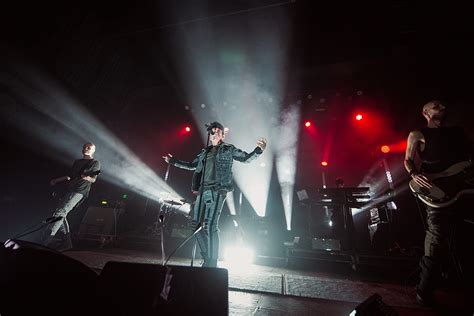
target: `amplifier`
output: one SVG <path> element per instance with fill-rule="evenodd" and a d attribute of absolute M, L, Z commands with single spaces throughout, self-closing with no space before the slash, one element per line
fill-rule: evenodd
<path fill-rule="evenodd" d="M 111 208 L 97 207 L 89 207 L 86 213 L 83 218 L 79 228 L 79 237 L 90 236 L 90 235 L 101 236 L 111 236 L 116 234 L 116 213 L 115 209 Z"/>

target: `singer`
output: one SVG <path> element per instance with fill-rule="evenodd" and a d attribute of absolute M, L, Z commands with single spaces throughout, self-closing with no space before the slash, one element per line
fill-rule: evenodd
<path fill-rule="evenodd" d="M 233 145 L 224 142 L 225 136 L 225 130 L 223 125 L 218 122 L 214 122 L 205 125 L 209 136 L 210 145 L 202 150 L 192 162 L 181 161 L 175 158 L 170 154 L 162 157 L 166 162 L 176 167 L 189 170 L 194 170 L 192 181 L 192 192 L 197 196 L 194 204 L 193 217 L 193 226 L 196 230 L 201 224 L 203 228 L 197 235 L 197 240 L 203 260 L 203 267 L 217 267 L 219 246 L 218 223 L 222 208 L 226 198 L 227 193 L 233 191 L 232 178 L 232 168 L 233 160 L 248 163 L 252 161 L 262 154 L 265 149 L 267 142 L 265 138 L 260 138 L 257 142 L 257 146 L 252 152 L 248 153 L 237 148 Z"/>
<path fill-rule="evenodd" d="M 66 183 L 64 194 L 59 199 L 58 206 L 52 215 L 52 219 L 45 231 L 41 243 L 46 246 L 60 250 L 66 250 L 72 248 L 72 241 L 70 235 L 69 226 L 66 217 L 69 212 L 81 204 L 88 196 L 91 186 L 91 184 L 95 182 L 100 171 L 100 161 L 93 159 L 96 148 L 95 144 L 89 143 L 83 144 L 82 152 L 83 158 L 75 160 L 68 175 L 57 178 L 51 180 L 50 183 L 53 187 L 59 183 Z M 60 230 L 64 238 L 63 244 L 57 246 L 52 243 L 56 233 Z"/>

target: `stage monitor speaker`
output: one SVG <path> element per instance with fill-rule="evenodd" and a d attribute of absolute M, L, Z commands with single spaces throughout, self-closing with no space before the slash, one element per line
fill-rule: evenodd
<path fill-rule="evenodd" d="M 115 235 L 115 230 L 116 216 L 114 208 L 94 207 L 89 207 L 86 212 L 83 218 L 79 228 L 79 236 L 96 235 Z"/>
<path fill-rule="evenodd" d="M 325 250 L 333 250 L 340 251 L 341 249 L 341 244 L 339 240 L 326 238 L 313 238 L 312 241 L 312 249 Z"/>
<path fill-rule="evenodd" d="M 51 249 L 38 244 L 19 240 L 14 240 L 21 248 L 14 250 L 10 248 L 6 249 L 0 244 L 0 315 L 31 315 L 30 309 L 34 309 L 34 314 L 61 315 L 86 315 L 93 304 L 97 273 L 79 261 Z"/>
<path fill-rule="evenodd" d="M 97 291 L 99 299 L 106 308 L 108 312 L 117 313 L 121 315 L 228 315 L 228 273 L 226 269 L 177 266 L 164 266 L 153 264 L 149 264 L 118 262 L 108 262 L 99 277 Z"/>
<path fill-rule="evenodd" d="M 303 237 L 295 236 L 293 242 L 293 244 L 294 248 L 301 249 L 310 250 L 312 247 L 312 241 L 311 239 L 307 237 Z"/>

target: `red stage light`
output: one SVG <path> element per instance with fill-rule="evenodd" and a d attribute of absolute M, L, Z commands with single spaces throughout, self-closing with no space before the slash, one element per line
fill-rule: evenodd
<path fill-rule="evenodd" d="M 389 146 L 387 145 L 383 145 L 383 147 L 382 145 L 380 149 L 381 151 L 381 152 L 385 153 L 389 153 L 391 150 Z"/>
<path fill-rule="evenodd" d="M 187 126 L 186 125 L 185 130 L 188 134 L 191 130 L 191 127 Z"/>
<path fill-rule="evenodd" d="M 328 166 L 328 162 L 327 161 L 323 161 L 322 160 L 321 165 L 325 167 Z"/>
<path fill-rule="evenodd" d="M 363 115 L 361 114 L 357 114 L 355 118 L 357 119 L 355 120 L 361 121 L 363 119 Z"/>
<path fill-rule="evenodd" d="M 310 121 L 306 121 L 304 125 L 305 125 L 305 127 L 309 128 L 311 126 L 311 122 Z"/>

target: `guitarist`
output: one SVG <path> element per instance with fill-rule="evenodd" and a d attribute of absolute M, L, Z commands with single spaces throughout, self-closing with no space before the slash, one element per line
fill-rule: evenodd
<path fill-rule="evenodd" d="M 65 245 L 61 248 L 66 249 L 72 248 L 72 243 L 69 230 L 69 226 L 66 218 L 67 214 L 87 198 L 91 187 L 91 184 L 95 182 L 100 171 L 100 161 L 93 159 L 96 148 L 94 144 L 90 143 L 85 143 L 82 149 L 83 158 L 75 160 L 70 170 L 68 175 L 50 180 L 50 184 L 53 186 L 61 182 L 66 182 L 66 191 L 60 200 L 58 206 L 51 216 L 62 219 L 53 221 L 46 229 L 42 242 L 45 246 L 51 246 L 55 235 L 60 229 L 66 238 Z"/>
<path fill-rule="evenodd" d="M 446 108 L 440 101 L 434 100 L 424 105 L 422 112 L 427 121 L 427 126 L 420 130 L 410 132 L 408 137 L 404 165 L 414 182 L 422 188 L 429 189 L 434 185 L 422 174 L 440 172 L 459 162 L 470 160 L 470 145 L 467 137 L 461 127 L 448 127 L 444 126 L 446 115 Z M 421 259 L 420 264 L 421 269 L 420 280 L 416 288 L 416 300 L 423 305 L 433 305 L 435 283 L 440 273 L 441 250 L 443 241 L 445 241 L 454 221 L 454 209 L 458 206 L 454 205 L 443 208 L 437 208 L 427 207 L 427 228 L 424 245 L 424 255 Z"/>

